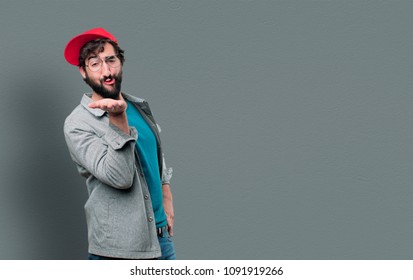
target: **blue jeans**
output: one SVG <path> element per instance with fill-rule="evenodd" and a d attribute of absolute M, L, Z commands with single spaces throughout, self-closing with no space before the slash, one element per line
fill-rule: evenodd
<path fill-rule="evenodd" d="M 164 231 L 159 235 L 158 236 L 159 243 L 161 248 L 161 253 L 162 253 L 161 257 L 157 258 L 160 260 L 176 260 L 176 256 L 175 251 L 173 240 L 170 236 L 167 230 L 165 231 Z"/>
<path fill-rule="evenodd" d="M 162 256 L 157 259 L 160 260 L 176 260 L 176 257 L 174 245 L 172 238 L 171 236 L 170 238 L 168 231 L 164 231 L 159 235 L 158 236 L 159 244 L 160 244 Z M 107 257 L 91 254 L 90 253 L 88 259 L 91 260 L 120 260 L 119 258 L 115 258 Z"/>

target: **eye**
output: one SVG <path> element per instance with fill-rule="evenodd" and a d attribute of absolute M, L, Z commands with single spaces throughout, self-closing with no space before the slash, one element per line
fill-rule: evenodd
<path fill-rule="evenodd" d="M 110 57 L 106 59 L 106 62 L 112 64 L 116 62 L 117 61 L 116 57 Z"/>
<path fill-rule="evenodd" d="M 89 63 L 89 67 L 96 67 L 100 65 L 98 64 L 100 64 L 98 60 L 90 60 Z"/>

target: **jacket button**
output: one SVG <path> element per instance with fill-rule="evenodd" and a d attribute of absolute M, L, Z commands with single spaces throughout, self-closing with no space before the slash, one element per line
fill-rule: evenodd
<path fill-rule="evenodd" d="M 144 197 L 145 200 L 148 200 L 149 199 L 149 195 L 146 194 Z"/>
<path fill-rule="evenodd" d="M 152 216 L 151 218 L 150 216 L 148 219 L 149 222 L 152 222 L 153 220 Z"/>

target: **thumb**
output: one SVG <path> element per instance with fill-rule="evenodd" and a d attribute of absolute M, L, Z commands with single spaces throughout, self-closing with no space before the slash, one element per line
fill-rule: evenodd
<path fill-rule="evenodd" d="M 91 102 L 93 103 L 89 103 L 88 106 L 90 108 L 96 108 L 97 107 L 96 102 Z"/>
<path fill-rule="evenodd" d="M 170 236 L 173 237 L 173 225 L 169 225 L 168 223 L 168 231 Z"/>

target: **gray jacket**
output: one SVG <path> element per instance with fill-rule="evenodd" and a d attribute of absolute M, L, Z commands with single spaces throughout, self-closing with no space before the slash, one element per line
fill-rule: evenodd
<path fill-rule="evenodd" d="M 134 127 L 130 128 L 130 135 L 125 134 L 113 125 L 109 124 L 109 119 L 105 111 L 98 109 L 92 109 L 87 106 L 91 101 L 91 94 L 85 94 L 80 103 L 66 119 L 64 125 L 64 131 L 66 142 L 73 160 L 76 164 L 80 174 L 85 177 L 89 197 L 85 205 L 85 209 L 88 233 L 89 252 L 94 254 L 111 257 L 136 259 L 155 258 L 161 255 L 160 249 L 155 226 L 154 214 L 148 189 L 135 147 L 138 133 Z M 122 94 L 125 99 L 133 103 L 151 127 L 158 141 L 158 151 L 159 165 L 162 184 L 168 183 L 172 175 L 172 168 L 166 168 L 159 137 L 160 128 L 155 122 L 147 102 L 141 99 L 126 94 Z"/>

